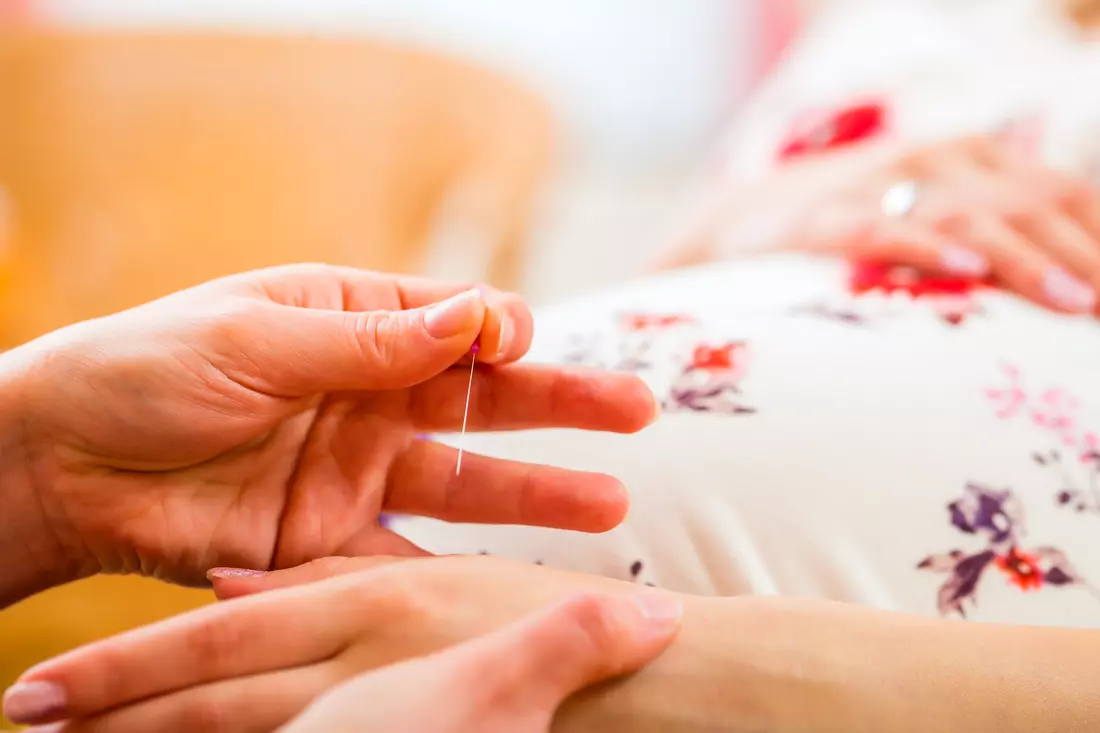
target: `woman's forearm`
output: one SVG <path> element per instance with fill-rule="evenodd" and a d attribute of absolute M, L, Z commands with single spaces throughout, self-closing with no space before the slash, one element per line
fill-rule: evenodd
<path fill-rule="evenodd" d="M 1059 733 L 1100 730 L 1100 631 L 1017 627 L 931 619 L 826 602 L 765 598 L 725 599 L 689 599 L 682 636 L 661 658 L 633 677 L 594 689 L 573 699 L 559 714 L 554 730 L 572 733 L 618 729 L 648 732 L 695 733 L 724 730 L 787 733 Z"/>
<path fill-rule="evenodd" d="M 814 650 L 810 668 L 825 677 L 829 668 L 843 672 L 833 693 L 835 700 L 822 699 L 818 708 L 823 724 L 814 731 L 905 733 L 944 731 L 975 733 L 1063 733 L 1100 730 L 1100 633 L 1093 630 L 1012 626 L 931 619 L 867 610 L 837 609 L 834 614 L 823 614 L 823 624 L 811 623 L 808 616 L 799 642 Z"/>
<path fill-rule="evenodd" d="M 805 678 L 801 654 L 788 612 L 776 612 L 786 601 L 774 599 L 686 597 L 684 623 L 678 639 L 663 655 L 635 675 L 591 689 L 573 698 L 559 711 L 553 730 L 557 733 L 594 733 L 611 730 L 628 730 L 639 733 L 709 733 L 713 731 L 736 731 L 740 733 L 802 731 L 814 730 L 803 727 L 817 698 L 826 698 L 819 682 Z"/>

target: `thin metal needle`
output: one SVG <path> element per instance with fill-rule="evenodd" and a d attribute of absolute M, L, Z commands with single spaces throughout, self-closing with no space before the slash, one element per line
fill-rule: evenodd
<path fill-rule="evenodd" d="M 467 392 L 462 425 L 460 441 L 464 438 L 467 426 L 467 422 L 472 389 L 472 382 L 474 374 L 474 368 L 476 361 L 477 349 L 471 350 L 471 362 Z M 456 466 L 456 476 L 460 474 L 463 452 L 463 446 L 460 444 Z"/>

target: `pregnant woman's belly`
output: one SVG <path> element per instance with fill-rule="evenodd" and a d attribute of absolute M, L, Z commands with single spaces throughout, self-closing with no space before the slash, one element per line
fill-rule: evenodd
<path fill-rule="evenodd" d="M 971 288 L 966 283 L 913 280 L 905 271 L 853 270 L 835 261 L 771 258 L 710 267 L 647 281 L 540 312 L 530 360 L 629 369 L 645 379 L 665 405 L 661 419 L 639 435 L 623 436 L 554 431 L 466 436 L 464 448 L 486 454 L 604 472 L 621 477 L 632 495 L 632 511 L 623 526 L 597 537 L 531 528 L 451 525 L 415 518 L 396 519 L 395 529 L 434 552 L 496 554 L 703 594 L 777 593 L 825 597 L 907 611 L 1016 622 L 1100 625 L 1100 375 L 1100 324 L 1050 314 L 997 291 Z"/>

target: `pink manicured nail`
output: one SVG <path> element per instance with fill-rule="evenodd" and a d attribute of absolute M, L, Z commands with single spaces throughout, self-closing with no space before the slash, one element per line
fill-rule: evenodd
<path fill-rule="evenodd" d="M 1097 296 L 1094 290 L 1061 268 L 1051 268 L 1046 274 L 1044 281 L 1044 289 L 1047 294 L 1057 305 L 1068 310 L 1076 312 L 1090 312 L 1095 308 Z"/>
<path fill-rule="evenodd" d="M 266 571 L 240 568 L 218 567 L 210 570 L 206 573 L 208 578 L 219 578 L 223 579 L 234 578 L 243 578 L 260 577 L 266 575 Z"/>
<path fill-rule="evenodd" d="M 3 696 L 3 713 L 13 722 L 19 724 L 31 724 L 64 715 L 67 702 L 65 690 L 55 683 L 40 681 L 18 682 L 8 689 Z"/>
<path fill-rule="evenodd" d="M 990 267 L 989 261 L 982 254 L 957 246 L 949 245 L 944 247 L 941 253 L 941 260 L 945 269 L 956 274 L 968 276 L 983 276 L 989 273 Z"/>

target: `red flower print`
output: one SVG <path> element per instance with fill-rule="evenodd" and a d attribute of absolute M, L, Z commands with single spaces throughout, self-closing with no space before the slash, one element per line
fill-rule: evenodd
<path fill-rule="evenodd" d="M 885 131 L 887 124 L 887 110 L 881 102 L 863 102 L 831 112 L 809 114 L 797 121 L 787 142 L 782 145 L 779 154 L 779 159 L 784 162 L 803 157 L 810 154 L 823 152 L 865 141 L 877 137 Z"/>
<path fill-rule="evenodd" d="M 630 313 L 622 316 L 621 321 L 623 330 L 634 332 L 656 330 L 695 323 L 695 318 L 689 315 L 677 314 L 658 314 Z"/>
<path fill-rule="evenodd" d="M 673 410 L 732 414 L 754 414 L 756 409 L 745 404 L 741 392 L 741 382 L 747 376 L 749 361 L 749 347 L 746 341 L 731 341 L 717 345 L 702 343 L 695 345 L 669 389 L 669 396 L 663 403 L 664 409 Z"/>
<path fill-rule="evenodd" d="M 1025 591 L 1039 589 L 1043 583 L 1043 573 L 1040 568 L 1038 558 L 1023 552 L 1016 547 L 1012 547 L 1006 555 L 998 555 L 995 559 L 996 566 L 1007 574 L 1010 582 Z"/>
<path fill-rule="evenodd" d="M 930 296 L 966 296 L 985 285 L 978 280 L 925 272 L 907 266 L 861 261 L 852 264 L 849 285 L 850 292 L 856 296 L 877 291 L 886 294 L 905 293 L 915 298 Z"/>
<path fill-rule="evenodd" d="M 694 348 L 688 370 L 723 371 L 732 371 L 743 367 L 737 357 L 745 352 L 746 345 L 742 342 L 729 342 L 719 346 L 700 344 Z"/>
<path fill-rule="evenodd" d="M 849 287 L 850 293 L 855 297 L 872 293 L 880 293 L 886 295 L 901 294 L 932 301 L 937 314 L 948 325 L 957 326 L 977 310 L 973 292 L 986 284 L 977 280 L 922 271 L 912 267 L 868 261 L 858 261 L 851 264 Z"/>

